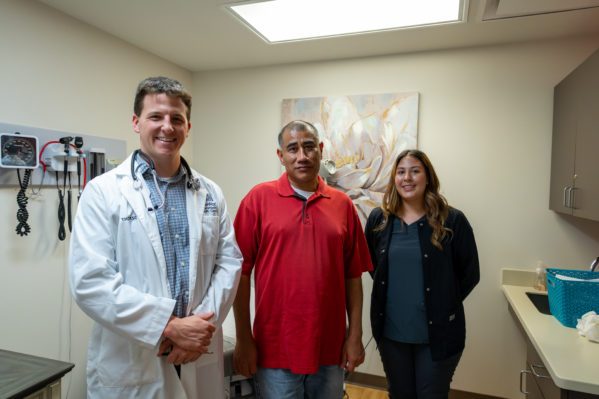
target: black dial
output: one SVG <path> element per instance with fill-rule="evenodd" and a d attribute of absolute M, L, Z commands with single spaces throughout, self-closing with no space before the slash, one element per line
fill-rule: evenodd
<path fill-rule="evenodd" d="M 5 166 L 36 166 L 36 142 L 34 138 L 26 137 L 21 137 L 13 135 L 2 135 L 2 164 Z"/>

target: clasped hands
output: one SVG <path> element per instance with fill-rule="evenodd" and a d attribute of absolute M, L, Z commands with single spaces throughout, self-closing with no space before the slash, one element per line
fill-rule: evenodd
<path fill-rule="evenodd" d="M 214 317 L 214 312 L 210 312 L 179 318 L 173 316 L 170 318 L 164 330 L 162 340 L 159 347 L 158 356 L 167 355 L 167 362 L 178 365 L 196 361 L 203 354 L 207 353 L 213 334 L 217 328 L 210 320 Z"/>

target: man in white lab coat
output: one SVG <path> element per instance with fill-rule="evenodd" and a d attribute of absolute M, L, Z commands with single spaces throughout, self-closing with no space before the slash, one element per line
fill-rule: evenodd
<path fill-rule="evenodd" d="M 147 78 L 139 84 L 134 104 L 133 129 L 140 137 L 141 150 L 136 151 L 118 167 L 90 181 L 81 197 L 72 235 L 69 258 L 71 291 L 76 301 L 83 311 L 95 321 L 88 348 L 87 393 L 89 398 L 196 398 L 219 399 L 224 397 L 222 323 L 233 301 L 239 280 L 241 258 L 222 192 L 215 183 L 191 170 L 179 152 L 190 132 L 191 97 L 178 82 L 167 77 Z"/>

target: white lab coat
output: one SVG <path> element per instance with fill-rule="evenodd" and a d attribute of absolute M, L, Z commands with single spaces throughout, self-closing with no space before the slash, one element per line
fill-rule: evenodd
<path fill-rule="evenodd" d="M 213 354 L 204 354 L 195 362 L 182 365 L 180 380 L 173 366 L 157 355 L 161 335 L 174 308 L 167 277 L 165 258 L 155 215 L 146 209 L 151 206 L 149 192 L 140 174 L 136 183 L 130 175 L 130 157 L 118 167 L 90 181 L 82 195 L 74 223 L 69 254 L 71 291 L 79 307 L 95 321 L 88 348 L 87 380 L 88 398 L 110 398 L 219 399 L 224 397 L 222 323 L 233 302 L 239 280 L 242 257 L 235 240 L 234 233 L 222 192 L 217 185 L 194 171 L 194 177 L 199 179 L 201 189 L 196 191 L 186 188 L 186 202 L 189 228 L 190 256 L 189 278 L 189 301 L 188 314 L 214 311 L 217 328 L 210 349 Z"/>

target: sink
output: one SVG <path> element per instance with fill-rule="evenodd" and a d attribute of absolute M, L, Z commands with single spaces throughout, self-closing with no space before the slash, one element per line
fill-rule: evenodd
<path fill-rule="evenodd" d="M 539 312 L 544 314 L 551 315 L 549 307 L 548 296 L 547 294 L 542 294 L 530 292 L 526 292 L 526 294 L 531 301 L 535 306 Z"/>

